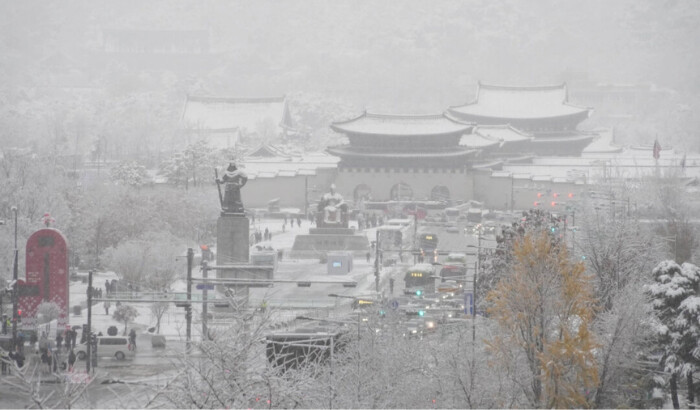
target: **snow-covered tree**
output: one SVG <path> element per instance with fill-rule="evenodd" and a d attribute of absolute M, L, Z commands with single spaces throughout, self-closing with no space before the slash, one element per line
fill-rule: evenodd
<path fill-rule="evenodd" d="M 139 284 L 144 287 L 160 291 L 168 289 L 182 272 L 182 263 L 177 261 L 176 257 L 182 254 L 182 247 L 177 244 L 178 240 L 166 232 L 147 232 L 139 239 L 129 240 L 105 251 L 104 258 L 105 265 L 116 272 L 124 281 L 134 285 Z"/>
<path fill-rule="evenodd" d="M 169 302 L 156 302 L 150 305 L 151 312 L 156 319 L 156 328 L 155 332 L 160 334 L 160 327 L 162 318 L 165 313 L 169 310 L 170 304 Z"/>
<path fill-rule="evenodd" d="M 487 344 L 499 363 L 512 360 L 515 351 L 523 352 L 529 370 L 527 395 L 532 407 L 578 407 L 590 405 L 589 389 L 594 388 L 598 381 L 597 365 L 594 350 L 597 346 L 591 330 L 595 305 L 591 278 L 584 274 L 584 264 L 570 262 L 566 247 L 557 245 L 546 232 L 527 233 L 515 242 L 513 272 L 507 279 L 500 281 L 488 296 L 491 304 L 487 312 L 500 324 L 500 331 Z"/>
<path fill-rule="evenodd" d="M 117 321 L 125 324 L 123 335 L 127 335 L 127 329 L 128 323 L 133 321 L 139 314 L 137 310 L 133 306 L 122 304 L 118 307 L 117 307 L 113 313 L 112 318 Z"/>
<path fill-rule="evenodd" d="M 62 312 L 62 309 L 54 302 L 46 302 L 46 301 L 39 304 L 37 308 L 37 317 L 39 320 L 39 324 L 47 323 L 58 318 Z"/>
<path fill-rule="evenodd" d="M 148 183 L 149 179 L 148 175 L 144 166 L 140 165 L 133 161 L 122 161 L 111 169 L 111 178 L 116 183 L 133 187 L 138 188 Z"/>
<path fill-rule="evenodd" d="M 659 263 L 652 271 L 654 283 L 646 286 L 646 291 L 651 297 L 656 319 L 656 333 L 660 347 L 664 351 L 661 360 L 664 371 L 670 374 L 670 389 L 674 408 L 679 408 L 677 393 L 678 377 L 687 377 L 690 406 L 693 401 L 693 390 L 692 373 L 697 369 L 700 362 L 700 268 L 692 264 L 686 263 L 679 265 L 673 261 L 667 260 Z"/>

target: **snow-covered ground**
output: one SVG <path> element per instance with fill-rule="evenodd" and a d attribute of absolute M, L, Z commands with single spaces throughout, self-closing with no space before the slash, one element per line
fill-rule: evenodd
<path fill-rule="evenodd" d="M 251 223 L 250 232 L 263 231 L 267 228 L 272 234 L 272 239 L 256 245 L 267 246 L 285 251 L 285 255 L 280 264 L 284 266 L 281 272 L 298 271 L 300 275 L 316 278 L 325 273 L 325 265 L 314 259 L 288 260 L 287 255 L 293 244 L 295 236 L 299 234 L 307 234 L 310 226 L 309 220 L 302 220 L 302 226 L 291 226 L 288 219 L 285 228 L 283 219 L 256 219 L 255 223 Z M 286 298 L 318 301 L 318 307 L 325 307 L 323 314 L 335 314 L 330 310 L 335 310 L 337 299 L 329 298 L 326 291 L 312 287 L 309 291 L 304 288 L 295 289 L 296 285 L 281 285 L 271 288 L 260 288 L 251 290 L 251 306 L 263 299 Z M 374 285 L 374 279 L 372 274 L 373 264 L 362 258 L 355 258 L 353 271 L 347 276 L 346 280 L 354 280 L 358 282 L 357 288 L 332 287 L 331 292 L 343 295 L 366 294 Z M 70 281 L 70 301 L 71 309 L 69 321 L 71 326 L 81 326 L 87 322 L 87 283 Z M 186 326 L 184 316 L 184 309 L 172 305 L 162 317 L 160 333 L 170 340 L 183 340 Z M 110 326 L 117 326 L 121 335 L 125 323 L 115 321 L 112 317 L 116 303 L 111 303 L 109 315 L 105 313 L 103 301 L 92 306 L 92 326 L 95 331 L 105 334 Z M 128 303 L 140 313 L 128 328 L 134 327 L 140 335 L 149 334 L 148 329 L 155 326 L 158 318 L 151 312 L 151 303 Z M 288 322 L 300 314 L 309 314 L 310 310 L 285 310 L 274 312 L 272 319 L 283 323 Z M 115 272 L 94 272 L 93 279 L 93 286 L 104 290 L 105 280 L 119 279 Z M 201 326 L 198 313 L 202 305 L 194 305 L 192 333 L 195 338 L 199 337 Z M 172 292 L 186 292 L 186 280 L 179 280 L 172 287 Z M 74 315 L 71 308 L 76 305 L 84 306 L 80 315 Z M 375 228 L 362 231 L 370 239 L 375 237 Z M 199 266 L 193 268 L 193 276 L 198 276 L 200 271 Z M 183 257 L 183 278 L 186 271 L 186 261 Z M 202 293 L 193 286 L 193 294 Z M 299 296 L 293 296 L 292 292 L 299 292 Z M 209 291 L 210 299 L 216 297 Z M 252 246 L 251 253 L 256 248 Z"/>

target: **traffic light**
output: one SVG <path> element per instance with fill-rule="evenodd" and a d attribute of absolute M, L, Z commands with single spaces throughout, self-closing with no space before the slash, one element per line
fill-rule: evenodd
<path fill-rule="evenodd" d="M 555 192 L 556 193 L 554 193 L 551 195 L 555 198 L 558 198 L 559 194 Z"/>
<path fill-rule="evenodd" d="M 537 201 L 535 201 L 534 204 L 535 208 L 536 207 L 541 205 L 541 202 Z"/>
<path fill-rule="evenodd" d="M 93 331 L 90 335 L 90 342 L 93 346 L 97 346 L 97 337 L 95 333 Z"/>
<path fill-rule="evenodd" d="M 425 315 L 425 311 L 423 310 L 419 310 L 418 312 L 418 316 L 423 316 Z"/>
<path fill-rule="evenodd" d="M 21 324 L 22 316 L 22 311 L 23 310 L 19 309 L 17 311 L 17 316 L 16 320 L 18 324 Z"/>
<path fill-rule="evenodd" d="M 552 233 L 555 233 L 556 231 L 556 227 L 554 226 L 553 225 L 550 229 Z"/>
<path fill-rule="evenodd" d="M 554 207 L 558 205 L 558 202 L 552 201 L 551 204 L 552 207 Z"/>
<path fill-rule="evenodd" d="M 537 193 L 537 198 L 540 198 L 544 195 L 540 192 Z"/>
<path fill-rule="evenodd" d="M 415 292 L 416 296 L 420 296 L 422 295 L 422 291 L 420 290 L 418 290 Z"/>
<path fill-rule="evenodd" d="M 574 193 L 568 193 L 568 198 L 573 198 L 574 197 Z"/>

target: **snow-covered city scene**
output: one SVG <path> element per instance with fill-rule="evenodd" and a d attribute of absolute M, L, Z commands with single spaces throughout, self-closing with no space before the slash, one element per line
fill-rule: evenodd
<path fill-rule="evenodd" d="M 694 0 L 210 0 L 4 0 L 0 10 L 0 409 L 367 409 L 696 408 L 700 395 L 700 2 Z"/>

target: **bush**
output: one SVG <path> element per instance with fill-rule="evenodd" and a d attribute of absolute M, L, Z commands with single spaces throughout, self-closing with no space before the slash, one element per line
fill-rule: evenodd
<path fill-rule="evenodd" d="M 110 326 L 107 331 L 108 335 L 111 336 L 116 336 L 118 332 L 118 328 L 115 326 Z"/>

